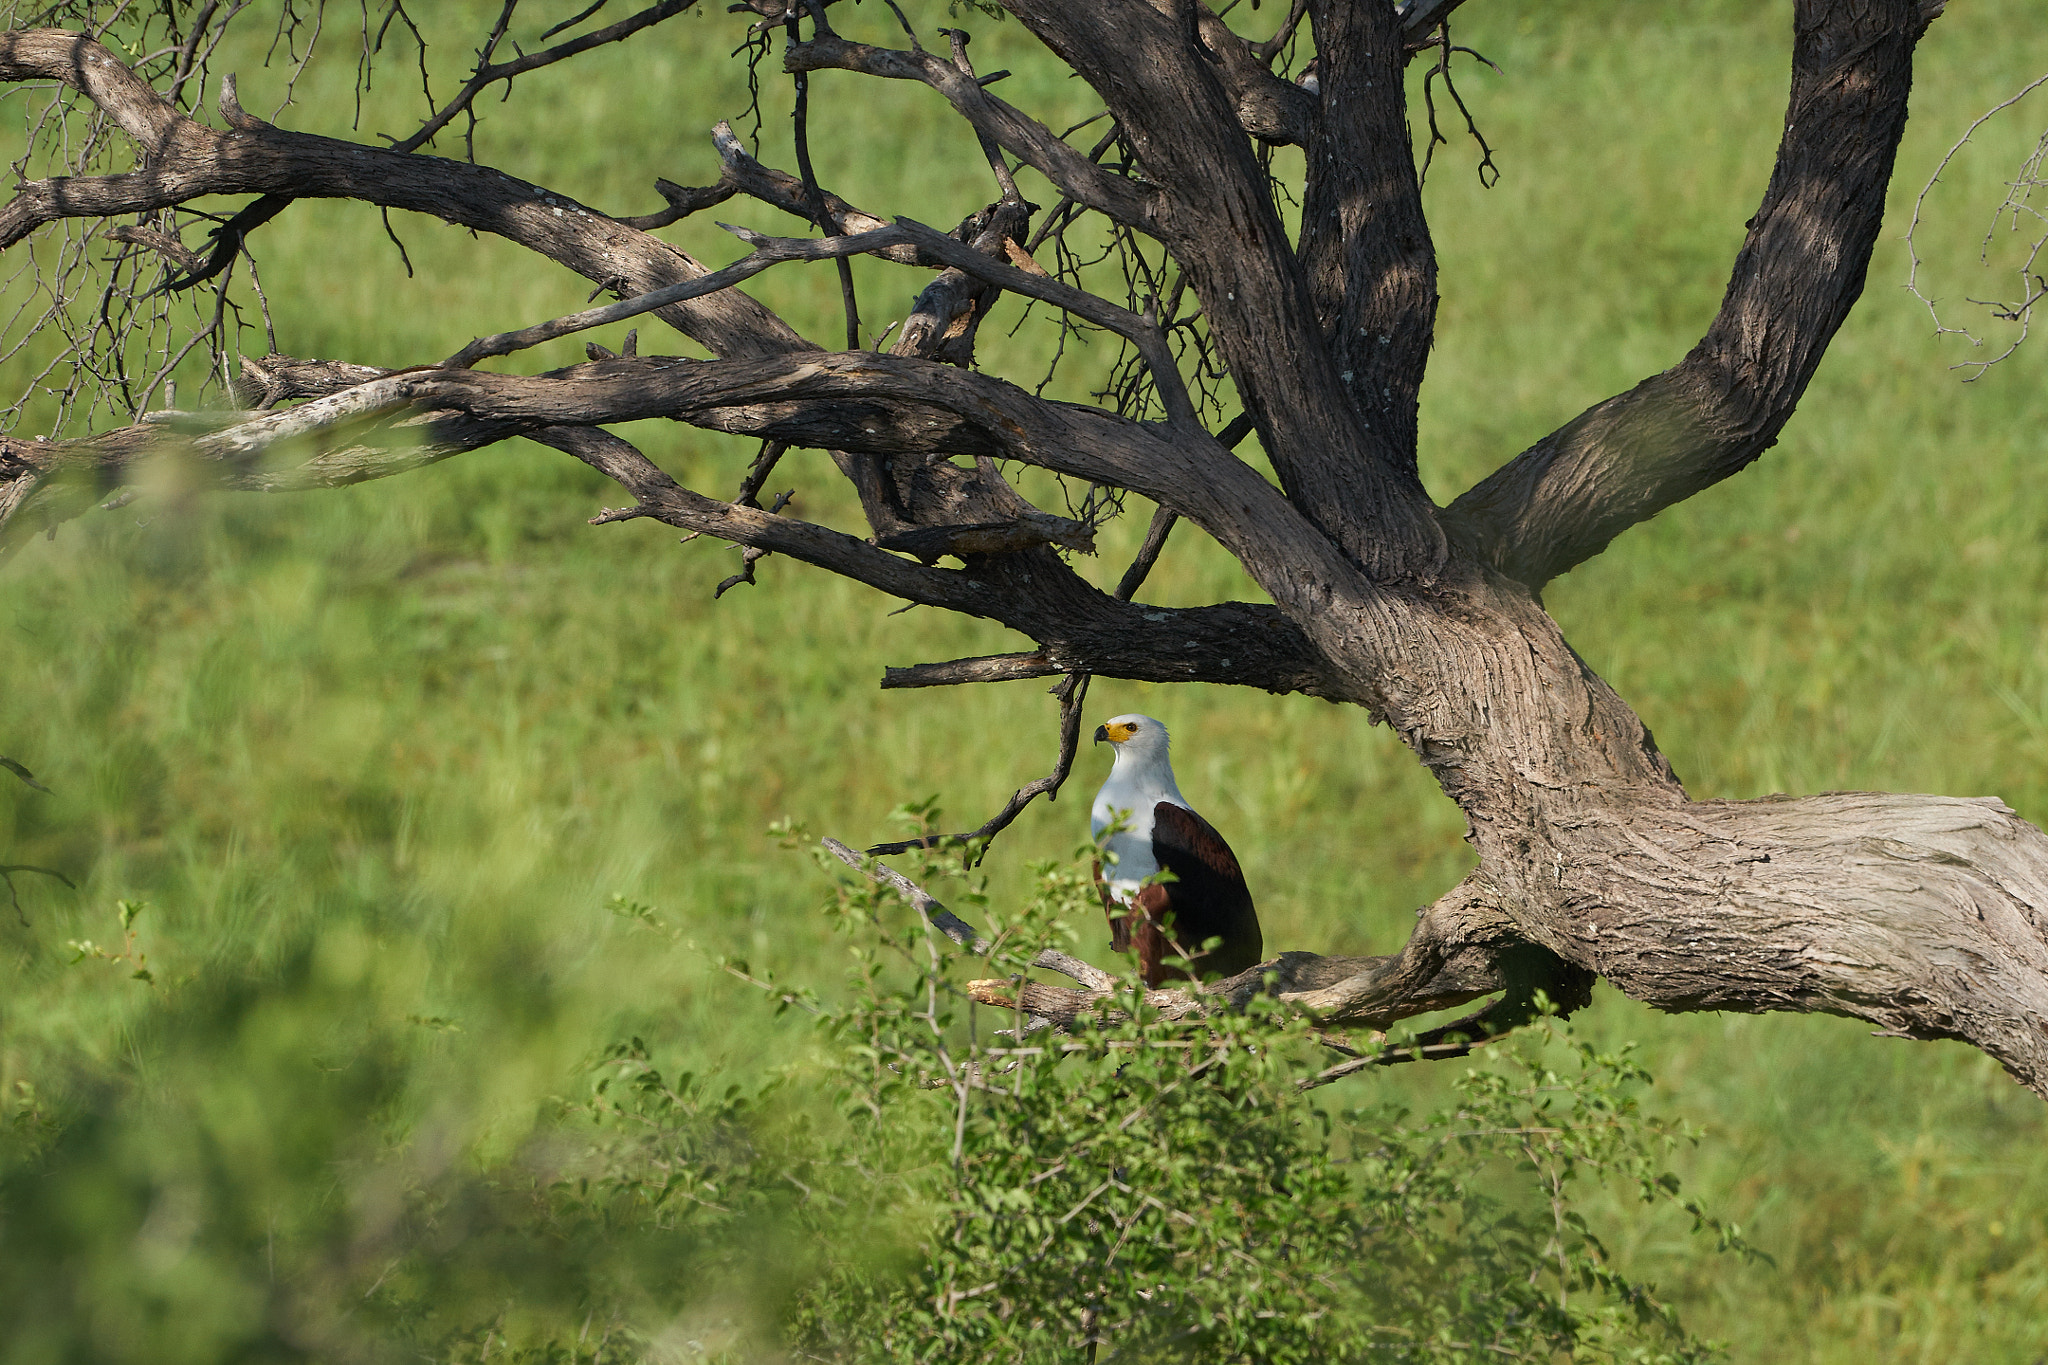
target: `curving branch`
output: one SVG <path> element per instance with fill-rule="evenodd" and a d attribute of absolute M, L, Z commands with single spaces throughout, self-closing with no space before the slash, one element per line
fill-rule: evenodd
<path fill-rule="evenodd" d="M 506 36 L 513 5 L 507 4 L 485 42 L 473 75 L 454 99 L 411 136 L 393 143 L 392 150 L 411 153 L 427 143 L 459 114 L 469 113 L 478 94 L 502 80 L 509 88 L 512 77 L 557 63 L 594 48 L 623 40 L 645 28 L 690 9 L 697 0 L 662 0 L 647 10 L 589 34 L 509 62 L 493 63 L 489 58 Z M 184 274 L 159 286 L 160 292 L 176 292 L 218 277 L 232 262 L 250 232 L 274 218 L 295 201 L 292 196 L 269 193 L 211 232 L 215 244 L 203 261 L 192 264 Z M 663 180 L 656 187 L 670 199 L 671 209 L 632 223 L 643 228 L 661 227 L 704 205 L 688 206 L 687 193 Z M 174 103 L 191 70 L 192 49 L 204 31 L 204 13 L 179 56 L 178 73 L 167 98 Z M 233 94 L 223 93 L 223 107 L 233 104 Z M 467 148 L 474 161 L 473 143 Z"/>
<path fill-rule="evenodd" d="M 342 198 L 427 214 L 451 223 L 507 238 L 601 285 L 639 295 L 709 273 L 683 250 L 564 196 L 490 167 L 405 153 L 276 128 L 243 112 L 227 86 L 223 112 L 231 126 L 224 133 L 188 118 L 89 36 L 64 30 L 47 29 L 0 33 L 0 81 L 60 80 L 94 101 L 134 137 L 143 152 L 139 169 L 116 175 L 46 179 L 21 185 L 0 213 L 0 250 L 57 219 L 147 212 L 208 195 L 250 194 L 294 198 Z M 729 290 L 657 310 L 657 316 L 721 356 L 759 355 L 812 347 L 780 318 L 739 292 Z"/>
<path fill-rule="evenodd" d="M 1913 53 L 1933 14 L 1914 0 L 1854 5 L 1801 0 L 1795 16 L 1792 82 L 1785 127 L 1770 183 L 1738 255 L 1721 308 L 1702 341 L 1680 364 L 1590 409 L 1531 447 L 1456 500 L 1449 520 L 1472 549 L 1500 571 L 1535 588 L 1600 552 L 1622 531 L 1740 471 L 1774 444 L 1864 284 L 1907 111 Z"/>
<path fill-rule="evenodd" d="M 176 458 L 202 485 L 244 491 L 303 491 L 381 479 L 521 434 L 569 452 L 620 482 L 638 501 L 598 518 L 602 522 L 646 518 L 797 559 L 914 602 L 999 621 L 1035 639 L 1054 670 L 1157 681 L 1210 681 L 1329 696 L 1343 690 L 1299 628 L 1273 607 L 1232 602 L 1172 611 L 1125 602 L 1094 589 L 1047 552 L 1005 554 L 1003 545 L 954 546 L 969 562 L 960 570 L 932 568 L 838 531 L 698 494 L 676 484 L 624 442 L 593 427 L 661 416 L 733 432 L 787 427 L 826 442 L 878 453 L 994 447 L 986 432 L 1058 448 L 1095 439 L 1045 430 L 1044 417 L 1076 416 L 1142 442 L 1131 458 L 1156 460 L 1176 448 L 1136 423 L 1032 399 L 1005 384 L 934 363 L 865 354 L 812 355 L 773 362 L 694 362 L 674 357 L 620 357 L 533 377 L 430 368 L 391 372 L 274 357 L 248 366 L 250 383 L 274 399 L 314 395 L 310 402 L 269 413 L 176 414 L 94 438 L 62 442 L 0 442 L 0 546 L 75 516 L 138 476 L 146 461 Z M 829 390 L 836 372 L 870 397 L 865 404 L 760 400 L 814 363 Z M 931 388 L 985 424 L 862 382 L 865 373 L 924 376 L 941 381 Z M 1037 543 L 1073 534 L 1054 527 L 1031 532 Z"/>
<path fill-rule="evenodd" d="M 977 829 L 952 835 L 931 835 L 872 846 L 866 851 L 871 858 L 950 844 L 978 844 L 982 851 L 975 860 L 985 856 L 988 842 L 1004 830 L 1041 794 L 1053 802 L 1070 775 L 1077 755 L 1090 674 L 1078 671 L 1050 691 L 1061 703 L 1058 756 L 1053 772 L 1017 788 L 999 811 Z"/>
<path fill-rule="evenodd" d="M 1566 1013 L 1585 1003 L 1595 973 L 1635 999 L 1666 1011 L 1821 1012 L 1868 1020 L 1886 1037 L 1967 1041 L 1995 1058 L 2021 1083 L 2048 1098 L 2048 838 L 1995 799 L 1838 792 L 1813 798 L 1686 804 L 1657 812 L 1638 806 L 1591 807 L 1551 831 L 1540 873 L 1561 886 L 1496 885 L 1485 868 L 1429 908 L 1401 954 L 1340 960 L 1292 953 L 1200 991 L 1155 991 L 1150 1002 L 1175 1017 L 1233 1005 L 1264 989 L 1327 1024 L 1384 1028 L 1393 1022 L 1504 990 L 1495 1006 L 1424 1036 L 1425 1045 L 1493 1036 L 1532 1015 L 1536 989 Z M 1108 991 L 986 981 L 977 996 L 1065 1026 L 1102 1010 Z M 1560 895 L 1576 914 L 1548 913 Z M 1374 1062 L 1335 1068 L 1328 1080 Z"/>
<path fill-rule="evenodd" d="M 796 74 L 834 68 L 887 79 L 918 81 L 941 93 L 979 133 L 1038 170 L 1066 196 L 1118 222 L 1152 232 L 1156 197 L 1140 182 L 1117 176 L 1066 144 L 1048 128 L 990 94 L 977 78 L 940 56 L 922 50 L 907 52 L 850 42 L 823 31 L 808 42 L 792 45 L 785 54 L 785 70 Z"/>
<path fill-rule="evenodd" d="M 705 268 L 657 238 L 492 168 L 388 152 L 324 138 L 284 132 L 232 110 L 233 129 L 223 135 L 184 117 L 82 35 L 45 31 L 10 37 L 13 66 L 0 63 L 0 75 L 28 70 L 47 77 L 68 61 L 112 74 L 89 90 L 109 86 L 133 114 L 128 121 L 156 140 L 150 169 L 128 176 L 69 182 L 61 196 L 47 184 L 27 187 L 0 217 L 22 229 L 53 214 L 101 213 L 171 203 L 203 193 L 288 192 L 307 197 L 329 195 L 433 213 L 450 221 L 502 234 L 623 293 L 645 294 L 703 277 Z M 659 307 L 656 314 L 726 357 L 737 358 L 812 351 L 810 344 L 745 295 L 723 290 Z M 930 250 L 955 252 L 948 263 L 1011 290 L 1091 309 L 1096 318 L 1152 345 L 1157 332 L 1149 322 L 1034 273 L 994 264 L 966 245 L 932 235 Z M 931 515 L 931 508 L 890 506 L 874 470 L 847 456 L 843 466 L 863 489 L 863 505 L 881 535 L 935 523 L 1007 520 L 1015 510 L 968 517 Z M 854 440 L 842 447 L 830 435 L 875 436 L 860 406 L 828 418 L 814 406 L 789 425 L 792 440 L 833 449 L 874 449 L 876 443 Z M 926 422 L 917 449 L 962 454 L 995 453 L 985 442 L 946 446 L 940 438 L 957 423 Z M 744 430 L 793 415 L 770 406 L 701 422 L 725 430 Z M 1218 464 L 1250 501 L 1271 504 L 1270 489 L 1234 459 Z M 1155 478 L 1132 484 L 1157 496 L 1178 497 L 1185 486 L 1209 487 L 1202 473 L 1170 491 Z M 1180 455 L 1162 469 L 1177 474 L 1204 442 L 1192 432 Z M 1072 578 L 1056 559 L 1038 566 L 1047 575 Z M 940 62 L 942 82 L 967 78 L 949 63 Z M 1127 187 L 1128 183 L 1089 164 L 1092 170 Z M 1012 447 L 1013 457 L 1042 461 Z M 991 469 L 983 483 L 1001 487 Z M 998 503 L 1021 504 L 1010 494 Z"/>
<path fill-rule="evenodd" d="M 709 186 L 695 187 L 680 186 L 661 177 L 656 178 L 655 189 L 667 202 L 666 207 L 651 214 L 624 217 L 617 220 L 627 226 L 644 231 L 650 231 L 670 225 L 698 212 L 725 202 L 741 191 L 730 175 L 721 175 L 720 180 Z"/>
<path fill-rule="evenodd" d="M 90 100 L 146 152 L 156 152 L 192 122 L 178 108 L 92 37 L 66 30 L 48 28 L 0 32 L 0 82 L 59 81 Z"/>
<path fill-rule="evenodd" d="M 1836 792 L 1809 798 L 1688 804 L 1665 811 L 1588 808 L 1558 828 L 1554 844 L 1563 872 L 1560 896 L 1585 908 L 1544 917 L 1546 945 L 1608 979 L 1631 997 L 1665 1010 L 1821 1011 L 1867 1020 L 1891 1037 L 1964 1039 L 1996 1058 L 2021 1082 L 2047 1097 L 2048 1093 L 2048 836 L 1995 799 Z"/>
<path fill-rule="evenodd" d="M 1311 1010 L 1334 988 L 1359 979 L 1399 984 L 1379 992 L 1372 1004 L 1324 1012 L 1329 1022 L 1374 1027 L 1467 1002 L 1515 985 L 1489 958 L 1466 950 L 1439 951 L 1418 974 L 1409 964 L 1416 955 L 1412 949 L 1390 957 L 1342 957 L 1290 951 L 1235 976 L 1197 986 L 1142 991 L 1145 1004 L 1170 1019 L 1192 1018 L 1218 1008 L 1239 1008 L 1256 995 L 1269 994 Z M 1022 965 L 1063 975 L 1079 983 L 1079 989 L 1054 986 L 1019 975 L 969 982 L 966 993 L 977 1002 L 1015 1010 L 1059 1028 L 1120 1018 L 1119 997 L 1128 998 L 1132 985 L 1108 972 L 1057 950 L 1044 950 Z M 873 860 L 877 849 L 862 855 L 834 838 L 820 843 L 835 858 L 903 898 L 930 927 L 973 955 L 990 956 L 995 946 L 907 876 Z M 923 839 L 883 847 L 896 851 L 932 845 Z"/>
<path fill-rule="evenodd" d="M 695 361 L 673 356 L 618 357 L 533 377 L 434 367 L 392 372 L 328 402 L 351 413 L 406 404 L 428 411 L 455 410 L 522 431 L 557 425 L 599 425 L 658 418 L 806 447 L 880 455 L 954 454 L 1012 459 L 1087 480 L 1128 488 L 1176 507 L 1227 542 L 1254 548 L 1299 537 L 1304 525 L 1274 489 L 1212 437 L 1120 418 L 1095 408 L 1041 400 L 1004 381 L 930 361 L 862 352 L 805 352 L 750 360 Z M 1047 282 L 977 259 L 974 264 L 1003 279 L 1014 273 L 1032 287 Z M 299 408 L 297 421 L 318 425 L 331 409 Z"/>

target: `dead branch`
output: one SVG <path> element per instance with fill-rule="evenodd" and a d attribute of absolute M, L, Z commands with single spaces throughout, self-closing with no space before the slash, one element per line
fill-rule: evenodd
<path fill-rule="evenodd" d="M 511 354 L 567 335 L 608 325 L 725 290 L 778 264 L 796 261 L 838 260 L 910 241 L 910 234 L 901 227 L 886 227 L 852 237 L 829 237 L 821 240 L 770 238 L 728 227 L 755 248 L 747 257 L 717 271 L 602 307 L 588 309 L 518 330 L 477 338 L 441 364 L 448 369 L 467 369 L 484 359 Z"/>
<path fill-rule="evenodd" d="M 220 334 L 237 238 L 270 200 L 329 197 L 418 212 L 511 241 L 646 309 L 711 349 L 715 361 L 629 353 L 534 377 L 437 366 L 386 372 L 265 357 L 245 368 L 233 413 L 166 412 L 77 442 L 0 440 L 0 516 L 10 537 L 58 523 L 125 489 L 149 463 L 179 461 L 197 485 L 288 490 L 371 479 L 519 435 L 567 452 L 622 485 L 630 503 L 596 521 L 648 520 L 741 545 L 744 570 L 770 550 L 913 601 L 1002 623 L 1029 644 L 1010 655 L 898 671 L 904 685 L 1063 673 L 1062 755 L 1044 793 L 1066 775 L 1086 675 L 1258 685 L 1363 705 L 1400 736 L 1464 812 L 1479 871 L 1428 909 L 1400 953 L 1349 961 L 1289 953 L 1216 989 L 1161 996 L 1158 1009 L 1210 1010 L 1270 988 L 1318 1019 L 1371 1023 L 1498 994 L 1497 1003 L 1447 1029 L 1494 1032 L 1545 998 L 1566 1009 L 1592 972 L 1659 1009 L 1817 1010 L 1864 1017 L 1891 1035 L 1966 1039 L 2048 1094 L 2048 837 L 1994 802 L 1846 794 L 1772 803 L 1691 802 L 1636 714 L 1572 650 L 1535 590 L 1633 522 L 1739 468 L 1774 440 L 1863 282 L 1930 0 L 1798 1 L 1790 107 L 1776 170 L 1714 326 L 1684 364 L 1584 415 L 1441 514 L 1416 476 L 1416 400 L 1435 327 L 1436 266 L 1415 172 L 1401 72 L 1451 6 L 1295 6 L 1272 45 L 1247 45 L 1190 6 L 1009 0 L 1004 7 L 1089 85 L 1112 129 L 1087 156 L 987 91 L 957 42 L 952 56 L 845 43 L 813 5 L 754 0 L 748 11 L 777 25 L 810 16 L 816 35 L 787 53 L 792 74 L 829 68 L 924 83 L 975 129 L 1002 199 L 948 236 L 910 221 L 868 221 L 816 181 L 767 169 L 723 130 L 719 185 L 663 195 L 672 212 L 742 192 L 827 226 L 803 259 L 846 260 L 843 238 L 882 233 L 884 259 L 938 271 L 895 355 L 826 352 L 678 249 L 625 222 L 493 169 L 295 133 L 250 117 L 225 89 L 219 129 L 189 117 L 89 36 L 43 30 L 0 39 L 0 81 L 60 81 L 138 146 L 134 170 L 66 157 L 0 207 L 0 241 L 76 219 L 60 249 L 83 261 L 109 215 L 150 214 L 115 242 L 108 298 L 136 298 L 183 249 L 172 208 L 211 194 L 250 200 L 221 222 L 199 268 L 227 252 L 209 334 Z M 1108 401 L 1165 405 L 1165 423 L 1039 396 L 943 360 L 969 358 L 975 328 L 1000 290 L 1053 305 L 1062 337 L 1108 327 L 1134 349 L 1110 373 Z M 730 503 L 683 488 L 605 425 L 656 418 L 770 442 Z M 1132 603 L 1178 516 L 1199 524 L 1272 600 L 1170 610 Z M 822 448 L 856 494 L 870 540 L 758 505 L 781 447 Z M 1059 557 L 1133 492 L 1162 509 L 1117 596 L 1095 589 Z M 981 982 L 982 995 L 1068 1021 L 1118 1006 L 1085 976 L 1079 991 L 1032 982 Z M 1303 141 L 1307 165 L 1297 239 L 1246 124 Z M 1229 385 L 1255 422 L 1279 487 L 1194 422 Z M 1089 484 L 1073 519 L 1035 509 L 1006 479 L 1008 460 Z M 1126 308 L 1082 290 L 1099 263 L 1078 253 L 1082 210 L 1104 212 Z M 1262 75 L 1303 13 L 1315 24 L 1315 89 Z M 1050 176 L 1064 198 L 1028 237 L 1012 157 Z M 125 411 L 145 411 L 190 341 L 171 340 Z M 196 48 L 142 61 L 188 83 L 205 64 Z M 96 345 L 118 361 L 135 333 L 115 327 Z M 1470 1045 L 1439 1031 L 1417 1045 L 1430 1056 Z M 492 70 L 501 33 L 480 54 L 473 78 Z"/>
<path fill-rule="evenodd" d="M 2028 203 L 2034 191 L 2048 187 L 2043 171 L 2048 164 L 2048 130 L 2044 132 L 2035 147 L 2008 183 L 2006 196 L 1995 212 L 1979 253 L 1979 262 L 1988 266 L 1991 244 L 2000 224 L 2009 221 L 2015 229 L 2022 214 L 2041 223 L 2017 271 L 2020 298 L 2015 301 L 1990 302 L 1971 300 L 2001 320 L 2020 324 L 2004 349 L 1988 360 L 1966 360 L 1950 368 L 1973 370 L 1965 382 L 1972 382 L 2014 353 L 2030 334 L 2034 305 L 2048 295 L 2048 280 L 2036 272 L 2036 265 L 2048 248 L 2048 216 Z M 1910 255 L 1906 287 L 1928 310 L 1937 336 L 1957 334 L 1979 349 L 1986 343 L 1969 328 L 1945 324 L 1937 300 L 1924 293 L 1918 281 L 1923 262 L 1917 237 L 1927 199 L 1953 160 L 1987 122 L 2048 83 L 2048 74 L 2043 74 L 1975 119 L 1944 155 L 1916 196 L 1912 216 L 1904 239 Z"/>
<path fill-rule="evenodd" d="M 977 131 L 1042 173 L 1067 196 L 1119 222 L 1150 231 L 1152 202 L 1142 185 L 1109 173 L 1077 152 L 1040 123 L 988 93 L 980 83 L 946 59 L 925 51 L 907 52 L 851 43 L 827 32 L 786 50 L 784 66 L 790 72 L 839 69 L 890 79 L 911 80 L 926 84 L 947 98 Z"/>
<path fill-rule="evenodd" d="M 656 178 L 655 188 L 667 203 L 667 207 L 652 214 L 619 218 L 622 224 L 643 231 L 649 231 L 670 225 L 696 213 L 724 202 L 740 192 L 739 186 L 729 177 L 722 176 L 714 185 L 703 187 L 684 187 L 662 178 Z"/>
<path fill-rule="evenodd" d="M 505 36 L 503 19 L 486 40 L 473 73 L 460 92 L 417 131 L 394 145 L 394 151 L 411 152 L 426 144 L 459 115 L 469 113 L 477 97 L 491 86 L 503 82 L 509 87 L 514 77 L 555 64 L 592 49 L 621 41 L 690 9 L 697 0 L 661 0 L 640 12 L 598 30 L 533 53 L 524 53 L 510 62 L 494 63 L 489 59 Z"/>
<path fill-rule="evenodd" d="M 1070 673 L 1064 683 L 1052 690 L 1061 701 L 1060 744 L 1055 771 L 1016 790 L 1002 809 L 976 830 L 956 835 L 932 836 L 871 846 L 866 852 L 872 858 L 949 844 L 975 844 L 983 850 L 975 859 L 984 856 L 988 842 L 1008 826 L 1040 794 L 1055 802 L 1060 788 L 1069 777 L 1077 752 L 1090 674 Z"/>
<path fill-rule="evenodd" d="M 858 853 L 836 839 L 826 838 L 820 843 L 839 860 L 879 884 L 890 886 L 923 917 L 929 926 L 972 954 L 987 956 L 995 947 L 970 925 L 950 913 L 939 901 L 900 873 Z M 1093 990 L 1109 990 L 1117 980 L 1111 974 L 1055 949 L 1042 949 L 1025 965 L 1061 973 Z"/>
<path fill-rule="evenodd" d="M 1050 676 L 1061 671 L 1041 652 L 1033 652 L 979 657 L 901 667 L 887 667 L 881 686 L 885 689 L 894 689 L 960 685 Z"/>
<path fill-rule="evenodd" d="M 105 110 L 142 148 L 145 168 L 129 173 L 26 182 L 0 211 L 0 250 L 50 221 L 147 212 L 208 195 L 273 195 L 291 198 L 343 198 L 418 212 L 510 239 L 596 282 L 637 296 L 710 272 L 672 245 L 571 199 L 490 167 L 419 156 L 276 128 L 244 116 L 225 133 L 189 119 L 91 37 L 50 29 L 0 33 L 0 81 L 61 80 Z M 722 356 L 760 355 L 812 347 L 776 315 L 730 289 L 658 310 L 656 315 Z"/>

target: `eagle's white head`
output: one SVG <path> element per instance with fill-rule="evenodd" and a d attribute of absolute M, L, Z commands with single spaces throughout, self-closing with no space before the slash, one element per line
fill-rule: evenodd
<path fill-rule="evenodd" d="M 1098 794 L 1091 813 L 1091 826 L 1096 837 L 1120 817 L 1129 824 L 1132 835 L 1149 843 L 1153 806 L 1161 800 L 1185 807 L 1187 803 L 1179 792 L 1168 758 L 1169 735 L 1163 723 L 1151 717 L 1132 713 L 1116 717 L 1098 727 L 1094 736 L 1096 742 L 1110 742 L 1115 756 L 1111 773 Z"/>
<path fill-rule="evenodd" d="M 1170 772 L 1168 765 L 1169 736 L 1166 727 L 1157 719 L 1137 714 L 1127 714 L 1110 719 L 1095 731 L 1094 738 L 1097 743 L 1108 742 L 1113 746 L 1115 771 L 1157 766 Z"/>

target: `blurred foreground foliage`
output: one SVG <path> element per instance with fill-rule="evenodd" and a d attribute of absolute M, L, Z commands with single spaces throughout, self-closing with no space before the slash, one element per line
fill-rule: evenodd
<path fill-rule="evenodd" d="M 1684 1131 L 1639 1113 L 1632 1094 L 1647 1078 L 1625 1053 L 1605 1054 L 1553 1021 L 1498 1047 L 1491 1065 L 1465 1068 L 1447 1107 L 1420 1116 L 1386 1100 L 1335 1108 L 1301 1086 L 1331 1055 L 1304 1020 L 1270 1002 L 1195 1023 L 1162 1021 L 1134 990 L 1092 1026 L 1064 1034 L 967 1000 L 967 973 L 1019 973 L 1042 946 L 1065 945 L 1096 910 L 1086 859 L 1041 865 L 1041 895 L 1011 918 L 993 914 L 957 846 L 928 856 L 923 878 L 949 877 L 993 933 L 989 960 L 960 955 L 892 891 L 842 879 L 827 905 L 854 966 L 842 1003 L 782 987 L 731 959 L 733 1006 L 816 1031 L 812 1052 L 765 1081 L 725 1085 L 665 1066 L 640 1037 L 609 1047 L 510 1160 L 477 1168 L 418 1140 L 396 1154 L 336 1151 L 340 1112 L 299 1113 L 302 1161 L 356 1174 L 287 1225 L 245 1166 L 173 1111 L 151 1126 L 82 1111 L 60 1122 L 17 1111 L 0 1180 L 0 1229 L 15 1253 L 0 1262 L 15 1357 L 123 1359 L 750 1360 L 784 1357 L 852 1362 L 1117 1360 L 1478 1362 L 1482 1360 L 1697 1361 L 1713 1357 L 1646 1285 L 1613 1261 L 1579 1204 L 1582 1188 L 1611 1186 L 1678 1207 L 1726 1250 L 1740 1238 L 1682 1199 L 1664 1158 Z M 264 991 L 193 992 L 180 1003 L 179 1037 L 234 1035 L 265 1010 Z M 386 1101 L 390 1066 L 357 1056 L 322 1097 L 334 1111 L 374 1111 Z M 108 1221 L 127 1222 L 134 1254 L 90 1261 Z M 613 907 L 686 952 L 657 909 L 622 899 Z M 79 953 L 82 968 L 119 955 Z"/>

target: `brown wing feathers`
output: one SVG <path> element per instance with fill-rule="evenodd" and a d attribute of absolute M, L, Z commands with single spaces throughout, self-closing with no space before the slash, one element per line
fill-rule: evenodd
<path fill-rule="evenodd" d="M 1164 980 L 1185 978 L 1186 973 L 1165 960 L 1173 956 L 1189 956 L 1199 972 L 1231 976 L 1262 961 L 1262 936 L 1252 899 L 1236 858 L 1223 837 L 1196 812 L 1163 800 L 1155 806 L 1152 838 L 1155 857 L 1173 879 L 1146 886 L 1137 896 L 1133 913 L 1112 905 L 1104 891 L 1114 947 L 1121 951 L 1135 939 L 1145 983 L 1154 987 Z M 1212 952 L 1201 954 L 1200 945 L 1212 937 L 1223 940 Z"/>

